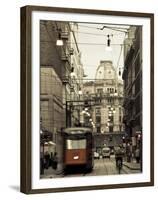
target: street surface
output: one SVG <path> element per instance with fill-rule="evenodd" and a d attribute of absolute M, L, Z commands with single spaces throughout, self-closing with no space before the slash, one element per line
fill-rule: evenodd
<path fill-rule="evenodd" d="M 95 159 L 94 162 L 94 167 L 92 171 L 93 172 L 87 173 L 82 172 L 74 173 L 66 174 L 66 175 L 62 172 L 58 172 L 50 167 L 49 169 L 45 169 L 44 171 L 44 175 L 41 175 L 41 178 L 52 178 L 67 177 L 71 177 L 88 176 L 106 175 L 112 175 L 119 174 L 117 169 L 116 166 L 115 159 L 112 155 L 111 158 L 105 158 Z M 120 174 L 129 174 L 140 173 L 140 170 L 138 169 L 131 169 L 126 166 L 125 167 L 124 163 Z"/>

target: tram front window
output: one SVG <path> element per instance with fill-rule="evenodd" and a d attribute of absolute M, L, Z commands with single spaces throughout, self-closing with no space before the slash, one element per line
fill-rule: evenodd
<path fill-rule="evenodd" d="M 85 149 L 86 147 L 86 139 L 81 139 L 77 140 L 67 139 L 66 143 L 67 149 Z"/>

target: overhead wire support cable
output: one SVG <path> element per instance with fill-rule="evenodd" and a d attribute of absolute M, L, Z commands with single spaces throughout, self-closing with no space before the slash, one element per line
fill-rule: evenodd
<path fill-rule="evenodd" d="M 129 29 L 125 28 L 119 27 L 114 28 L 116 27 L 103 26 L 102 28 L 98 28 L 96 29 L 102 30 L 106 29 L 104 28 L 111 29 L 112 30 L 121 32 L 125 33 L 129 32 L 127 30 Z M 119 30 L 122 29 L 124 30 Z"/>

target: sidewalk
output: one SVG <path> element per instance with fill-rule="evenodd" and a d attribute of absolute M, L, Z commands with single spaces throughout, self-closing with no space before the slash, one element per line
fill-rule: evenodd
<path fill-rule="evenodd" d="M 126 162 L 122 162 L 124 163 L 122 164 L 131 170 L 141 170 L 141 168 L 140 163 L 136 163 L 136 161 L 128 162 L 124 161 Z"/>
<path fill-rule="evenodd" d="M 51 178 L 62 177 L 63 175 L 63 171 L 61 166 L 59 165 L 61 164 L 58 164 L 58 168 L 55 170 L 51 167 L 47 168 L 49 169 L 44 169 L 44 174 L 39 176 L 41 177 L 39 178 Z"/>

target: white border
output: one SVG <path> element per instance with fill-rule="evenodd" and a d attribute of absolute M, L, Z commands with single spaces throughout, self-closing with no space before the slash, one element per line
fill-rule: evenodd
<path fill-rule="evenodd" d="M 32 16 L 32 189 L 56 188 L 65 187 L 85 186 L 102 185 L 130 183 L 134 183 L 149 182 L 150 180 L 150 119 L 150 56 L 150 18 L 130 17 L 108 16 L 104 15 L 86 14 L 75 14 L 53 12 L 49 12 L 33 11 Z M 143 46 L 143 83 L 143 168 L 144 170 L 142 174 L 133 174 L 120 176 L 120 175 L 97 176 L 85 177 L 64 178 L 46 179 L 40 179 L 39 174 L 40 174 L 39 161 L 40 154 L 39 147 L 40 139 L 39 135 L 40 111 L 40 100 L 39 102 L 40 90 L 39 86 L 40 84 L 40 61 L 39 50 L 40 32 L 39 21 L 42 20 L 70 21 L 80 22 L 107 23 L 117 24 L 134 25 L 143 25 L 143 36 L 142 40 Z"/>

